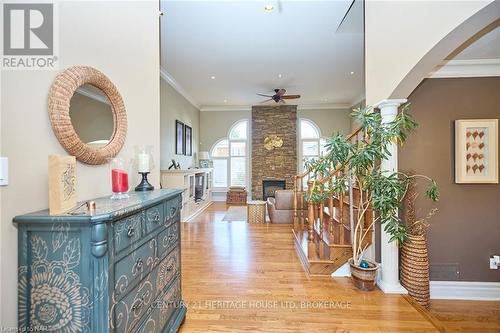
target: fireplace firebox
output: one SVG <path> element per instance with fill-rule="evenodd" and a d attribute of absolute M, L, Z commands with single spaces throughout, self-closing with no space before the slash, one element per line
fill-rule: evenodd
<path fill-rule="evenodd" d="M 267 179 L 262 181 L 263 195 L 263 200 L 266 201 L 268 197 L 275 197 L 275 191 L 278 190 L 282 190 L 286 189 L 286 182 L 285 180 L 273 179 Z"/>

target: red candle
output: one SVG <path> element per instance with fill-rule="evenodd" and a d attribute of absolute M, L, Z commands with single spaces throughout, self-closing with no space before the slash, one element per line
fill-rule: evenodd
<path fill-rule="evenodd" d="M 112 191 L 116 193 L 123 192 L 127 192 L 129 188 L 128 181 L 128 174 L 125 170 L 117 169 L 112 169 Z"/>

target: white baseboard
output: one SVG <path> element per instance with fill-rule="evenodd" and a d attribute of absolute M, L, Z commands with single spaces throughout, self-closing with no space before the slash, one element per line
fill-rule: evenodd
<path fill-rule="evenodd" d="M 199 215 L 213 203 L 213 201 L 209 201 L 198 207 L 198 209 L 197 210 L 187 217 L 180 221 L 185 222 L 190 222 L 196 217 Z"/>
<path fill-rule="evenodd" d="M 430 281 L 430 293 L 431 299 L 450 299 L 473 300 L 481 300 L 500 301 L 500 282 L 476 282 L 454 281 Z"/>

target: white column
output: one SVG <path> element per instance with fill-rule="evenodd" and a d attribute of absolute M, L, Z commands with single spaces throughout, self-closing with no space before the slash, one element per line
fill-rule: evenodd
<path fill-rule="evenodd" d="M 401 285 L 399 281 L 399 250 L 397 242 L 395 241 L 390 242 L 390 236 L 382 226 L 381 235 L 381 269 L 380 269 L 377 283 L 380 289 L 385 293 L 397 293 L 402 294 L 408 292 Z M 408 101 L 405 99 L 391 99 L 387 100 L 384 100 L 374 106 L 380 110 L 383 124 L 392 122 L 395 118 L 398 112 L 398 107 L 402 104 Z M 391 144 L 388 148 L 391 155 L 388 159 L 381 162 L 381 167 L 382 171 L 395 172 L 398 170 L 398 149 L 397 144 Z"/>

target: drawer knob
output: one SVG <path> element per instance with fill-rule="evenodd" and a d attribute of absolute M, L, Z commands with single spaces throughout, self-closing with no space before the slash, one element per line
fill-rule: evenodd
<path fill-rule="evenodd" d="M 177 210 L 177 208 L 175 207 L 171 207 L 170 212 L 171 217 L 173 217 L 175 214 Z"/>
<path fill-rule="evenodd" d="M 144 296 L 141 297 L 141 298 L 136 301 L 132 307 L 132 310 L 137 311 L 141 308 L 142 308 L 143 304 L 144 304 L 144 300 L 143 298 Z"/>
<path fill-rule="evenodd" d="M 154 222 L 158 223 L 160 220 L 160 215 L 156 214 L 158 215 L 155 215 L 154 220 Z"/>
<path fill-rule="evenodd" d="M 139 310 L 146 302 L 145 301 L 146 297 L 148 294 L 148 292 L 144 292 L 141 296 L 134 304 L 132 307 L 132 310 Z"/>
<path fill-rule="evenodd" d="M 129 226 L 127 230 L 127 236 L 129 237 L 133 237 L 135 234 L 135 230 L 133 226 Z"/>
<path fill-rule="evenodd" d="M 137 269 L 142 271 L 143 269 L 143 262 L 142 258 L 138 258 L 136 262 L 136 265 Z"/>

